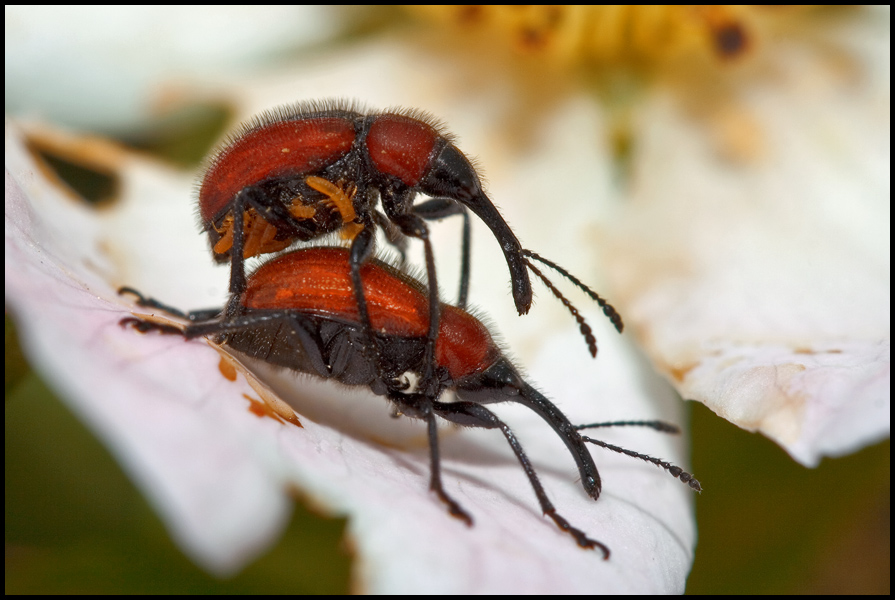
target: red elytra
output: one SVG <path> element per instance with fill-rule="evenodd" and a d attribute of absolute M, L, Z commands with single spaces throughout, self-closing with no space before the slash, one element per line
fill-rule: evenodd
<path fill-rule="evenodd" d="M 342 157 L 351 149 L 356 137 L 353 121 L 345 117 L 322 117 L 268 122 L 264 119 L 257 120 L 229 142 L 214 158 L 203 177 L 199 191 L 199 211 L 207 228 L 233 200 L 237 193 L 250 184 L 270 179 L 294 177 L 312 173 Z"/>
<path fill-rule="evenodd" d="M 348 250 L 334 247 L 314 247 L 295 251 L 268 261 L 252 274 L 240 299 L 241 306 L 251 310 L 289 310 L 340 320 L 360 326 L 361 322 L 351 280 Z M 429 326 L 429 309 L 425 286 L 393 267 L 380 261 L 367 261 L 360 270 L 372 329 L 403 337 L 426 337 Z M 435 364 L 446 369 L 453 380 L 484 371 L 501 355 L 487 328 L 471 314 L 456 307 L 442 303 L 435 353 Z"/>

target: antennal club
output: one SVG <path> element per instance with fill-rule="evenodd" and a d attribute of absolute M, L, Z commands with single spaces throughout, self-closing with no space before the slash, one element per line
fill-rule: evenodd
<path fill-rule="evenodd" d="M 653 464 L 664 469 L 675 478 L 679 478 L 682 482 L 688 484 L 690 488 L 698 492 L 702 491 L 700 482 L 691 474 L 679 467 L 663 460 L 620 447 L 612 445 L 588 436 L 582 435 L 582 440 L 621 454 L 640 459 Z M 619 421 L 588 424 L 575 426 L 574 429 L 579 430 L 591 428 L 618 426 L 641 426 L 650 428 L 663 433 L 677 434 L 681 432 L 677 426 L 661 421 Z"/>

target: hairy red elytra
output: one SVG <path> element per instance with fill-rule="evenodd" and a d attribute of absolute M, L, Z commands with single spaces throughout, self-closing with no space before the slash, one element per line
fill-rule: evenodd
<path fill-rule="evenodd" d="M 253 273 L 240 300 L 240 305 L 249 310 L 292 310 L 361 326 L 359 311 L 354 296 L 347 249 L 320 247 L 298 250 L 270 260 Z M 361 267 L 361 276 L 371 324 L 374 331 L 386 331 L 392 336 L 425 338 L 429 325 L 429 309 L 426 289 L 421 283 L 387 264 L 377 260 L 370 260 Z M 500 355 L 486 327 L 469 313 L 451 305 L 442 304 L 435 354 L 435 363 L 446 369 L 452 379 L 476 374 L 491 365 Z"/>
<path fill-rule="evenodd" d="M 211 224 L 220 213 L 227 208 L 235 196 L 250 182 L 258 182 L 271 179 L 294 177 L 312 173 L 344 156 L 352 147 L 356 135 L 352 119 L 344 117 L 322 117 L 297 120 L 277 121 L 266 123 L 261 120 L 250 126 L 218 153 L 204 175 L 199 192 L 199 206 L 201 218 L 206 225 Z"/>
<path fill-rule="evenodd" d="M 435 353 L 440 307 L 434 257 L 427 222 L 457 215 L 463 218 L 463 231 L 459 307 L 465 309 L 469 281 L 470 209 L 490 228 L 504 254 L 510 272 L 513 300 L 520 315 L 529 312 L 533 294 L 528 270 L 536 274 L 576 317 L 593 357 L 597 351 L 595 338 L 577 311 L 528 259 L 542 260 L 592 296 L 620 332 L 623 324 L 613 308 L 564 270 L 524 248 L 485 193 L 475 169 L 440 123 L 420 111 L 401 109 L 382 112 L 366 112 L 357 104 L 341 101 L 304 102 L 266 112 L 245 125 L 212 156 L 199 188 L 199 212 L 217 262 L 231 262 L 230 290 L 234 299 L 246 289 L 245 258 L 281 251 L 298 241 L 308 241 L 339 230 L 351 242 L 350 265 L 353 292 L 362 324 L 371 335 L 360 268 L 374 253 L 376 227 L 383 227 L 389 240 L 402 252 L 407 237 L 420 239 L 424 244 L 429 313 L 427 354 Z M 415 203 L 420 194 L 431 198 Z M 422 377 L 431 382 L 431 369 Z"/>
<path fill-rule="evenodd" d="M 544 513 L 583 548 L 599 548 L 608 559 L 610 549 L 573 526 L 557 512 L 544 491 L 533 466 L 511 429 L 484 405 L 512 401 L 528 407 L 546 421 L 563 442 L 576 463 L 584 491 L 593 499 L 599 498 L 602 480 L 585 443 L 590 443 L 656 464 L 698 491 L 701 485 L 690 474 L 667 462 L 581 435 L 579 429 L 617 425 L 641 425 L 671 434 L 678 428 L 655 420 L 574 425 L 552 402 L 527 383 L 494 343 L 486 327 L 472 315 L 457 307 L 442 305 L 437 351 L 428 356 L 428 298 L 426 286 L 375 258 L 366 262 L 361 272 L 372 331 L 367 331 L 352 300 L 355 291 L 349 250 L 338 248 L 306 248 L 272 259 L 252 274 L 243 293 L 230 301 L 239 305 L 240 311 L 202 311 L 187 315 L 129 289 L 120 290 L 136 294 L 141 305 L 162 309 L 193 321 L 183 329 L 134 318 L 123 319 L 120 324 L 140 330 L 182 335 L 188 339 L 210 334 L 226 347 L 272 364 L 346 384 L 364 386 L 394 402 L 398 414 L 427 421 L 430 450 L 431 472 L 430 487 L 453 515 L 471 525 L 471 516 L 445 492 L 441 481 L 436 416 L 463 426 L 500 430 L 518 459 Z M 409 372 L 422 376 L 431 370 L 436 385 L 411 389 L 406 377 Z M 443 403 L 440 398 L 445 391 L 452 391 L 457 400 Z M 375 344 L 375 353 L 365 346 Z"/>

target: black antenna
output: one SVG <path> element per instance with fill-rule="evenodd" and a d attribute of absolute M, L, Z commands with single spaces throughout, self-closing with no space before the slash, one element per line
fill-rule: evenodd
<path fill-rule="evenodd" d="M 690 488 L 698 492 L 703 491 L 700 482 L 681 468 L 660 459 L 606 443 L 602 441 L 582 435 L 582 440 L 613 451 L 649 462 L 668 471 L 672 476 L 678 478 L 684 483 L 688 484 Z M 573 426 L 575 430 L 619 426 L 638 426 L 647 427 L 663 433 L 678 434 L 682 431 L 678 426 L 661 421 L 618 421 L 614 422 L 605 422 Z"/>
<path fill-rule="evenodd" d="M 634 426 L 647 427 L 663 433 L 676 434 L 680 434 L 681 430 L 678 426 L 662 421 L 654 420 L 656 421 L 620 421 L 595 423 L 575 426 L 576 430 L 605 427 L 626 426 Z"/>
<path fill-rule="evenodd" d="M 554 295 L 557 298 L 562 302 L 574 317 L 579 324 L 579 328 L 581 333 L 584 337 L 591 355 L 595 358 L 597 353 L 597 347 L 596 340 L 591 328 L 584 318 L 574 306 L 552 283 L 540 270 L 533 265 L 530 261 L 526 260 L 525 263 L 530 270 L 535 273 Z"/>
<path fill-rule="evenodd" d="M 608 317 L 620 334 L 623 330 L 623 322 L 621 317 L 614 307 L 583 283 L 563 268 L 549 260 L 546 259 L 534 252 L 526 249 L 522 249 L 521 254 L 532 258 L 556 271 L 588 295 L 601 306 L 606 317 Z M 534 269 L 531 265 L 531 263 L 527 261 L 530 268 Z M 542 280 L 546 280 L 541 276 Z"/>

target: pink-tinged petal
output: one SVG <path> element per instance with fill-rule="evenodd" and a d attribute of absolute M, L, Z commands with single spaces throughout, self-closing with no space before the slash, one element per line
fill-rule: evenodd
<path fill-rule="evenodd" d="M 6 220 L 6 303 L 16 318 L 27 354 L 49 383 L 100 436 L 164 518 L 173 537 L 206 568 L 219 573 L 229 572 L 268 545 L 289 514 L 289 502 L 280 484 L 269 476 L 269 468 L 245 444 L 253 436 L 268 436 L 258 418 L 246 418 L 248 402 L 241 395 L 252 391 L 245 381 L 229 382 L 221 374 L 215 352 L 196 352 L 198 346 L 177 339 L 138 335 L 119 326 L 119 320 L 130 315 L 126 300 L 118 297 L 106 277 L 115 270 L 114 258 L 103 251 L 102 218 L 76 203 L 42 174 L 21 145 L 18 129 L 7 123 Z"/>

